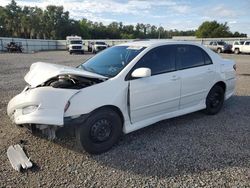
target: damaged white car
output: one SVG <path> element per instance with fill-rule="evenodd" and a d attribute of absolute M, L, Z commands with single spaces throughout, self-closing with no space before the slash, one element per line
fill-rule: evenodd
<path fill-rule="evenodd" d="M 77 141 L 86 151 L 95 154 L 104 152 L 111 148 L 118 140 L 122 133 L 128 133 L 162 120 L 204 109 L 207 114 L 217 114 L 222 107 L 224 100 L 233 95 L 236 81 L 235 63 L 230 60 L 226 60 L 203 46 L 186 42 L 141 41 L 118 45 L 105 50 L 76 68 L 40 62 L 33 64 L 24 79 L 29 85 L 9 102 L 7 111 L 14 123 L 41 130 L 53 137 L 56 130 L 64 126 L 71 126 L 75 128 Z"/>

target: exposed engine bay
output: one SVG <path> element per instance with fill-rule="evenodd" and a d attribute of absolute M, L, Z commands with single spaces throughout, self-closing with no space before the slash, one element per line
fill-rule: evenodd
<path fill-rule="evenodd" d="M 51 86 L 54 88 L 75 89 L 80 89 L 96 84 L 104 81 L 104 80 L 97 78 L 88 78 L 80 76 L 74 75 L 59 75 L 59 76 L 52 78 L 43 84 L 39 86 Z"/>

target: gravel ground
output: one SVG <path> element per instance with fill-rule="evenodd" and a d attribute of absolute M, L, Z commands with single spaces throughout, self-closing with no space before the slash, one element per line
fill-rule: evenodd
<path fill-rule="evenodd" d="M 238 78 L 236 95 L 227 101 L 219 114 L 214 116 L 208 116 L 201 112 L 198 112 L 161 122 L 122 137 L 118 144 L 106 153 L 96 156 L 92 156 L 77 149 L 74 139 L 70 137 L 53 141 L 32 135 L 25 129 L 17 129 L 10 121 L 6 113 L 7 102 L 24 88 L 25 84 L 23 78 L 32 62 L 41 61 L 76 66 L 92 55 L 69 55 L 64 51 L 58 52 L 43 52 L 32 54 L 0 54 L 0 128 L 0 187 L 250 187 L 250 78 L 250 55 L 222 55 L 227 58 L 234 59 L 237 63 L 237 70 Z M 32 169 L 20 173 L 13 170 L 7 158 L 6 151 L 9 145 L 21 142 L 35 165 Z"/>

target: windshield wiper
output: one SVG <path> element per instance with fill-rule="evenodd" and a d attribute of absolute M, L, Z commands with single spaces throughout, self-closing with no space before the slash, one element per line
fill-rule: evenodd
<path fill-rule="evenodd" d="M 106 74 L 101 74 L 95 71 L 95 69 L 88 67 L 86 67 L 82 65 L 80 65 L 81 68 L 86 71 L 93 73 L 98 74 L 102 76 L 108 77 L 109 78 L 113 76 Z"/>

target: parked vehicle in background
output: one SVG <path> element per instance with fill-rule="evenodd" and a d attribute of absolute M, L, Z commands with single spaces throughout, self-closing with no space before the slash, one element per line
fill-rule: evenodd
<path fill-rule="evenodd" d="M 88 45 L 88 51 L 93 53 L 97 53 L 109 47 L 105 42 L 100 41 L 96 41 L 94 42 L 89 42 Z"/>
<path fill-rule="evenodd" d="M 212 41 L 208 44 L 210 45 L 205 45 L 205 46 L 218 53 L 221 53 L 230 52 L 228 53 L 232 52 L 232 45 L 225 43 L 227 42 L 221 41 Z"/>
<path fill-rule="evenodd" d="M 92 47 L 94 44 L 94 42 L 92 41 L 88 41 L 88 52 L 92 52 Z"/>
<path fill-rule="evenodd" d="M 233 46 L 233 48 L 232 49 L 235 54 L 244 53 L 250 53 L 250 41 L 234 41 Z"/>
<path fill-rule="evenodd" d="M 79 36 L 67 36 L 66 39 L 66 45 L 68 50 L 70 54 L 75 53 L 80 53 L 84 54 L 84 46 L 82 40 L 83 39 Z"/>
<path fill-rule="evenodd" d="M 9 44 L 8 42 L 6 49 L 7 47 L 7 51 L 11 53 L 16 52 L 22 53 L 23 49 L 22 47 L 22 43 L 20 42 L 10 42 Z"/>

